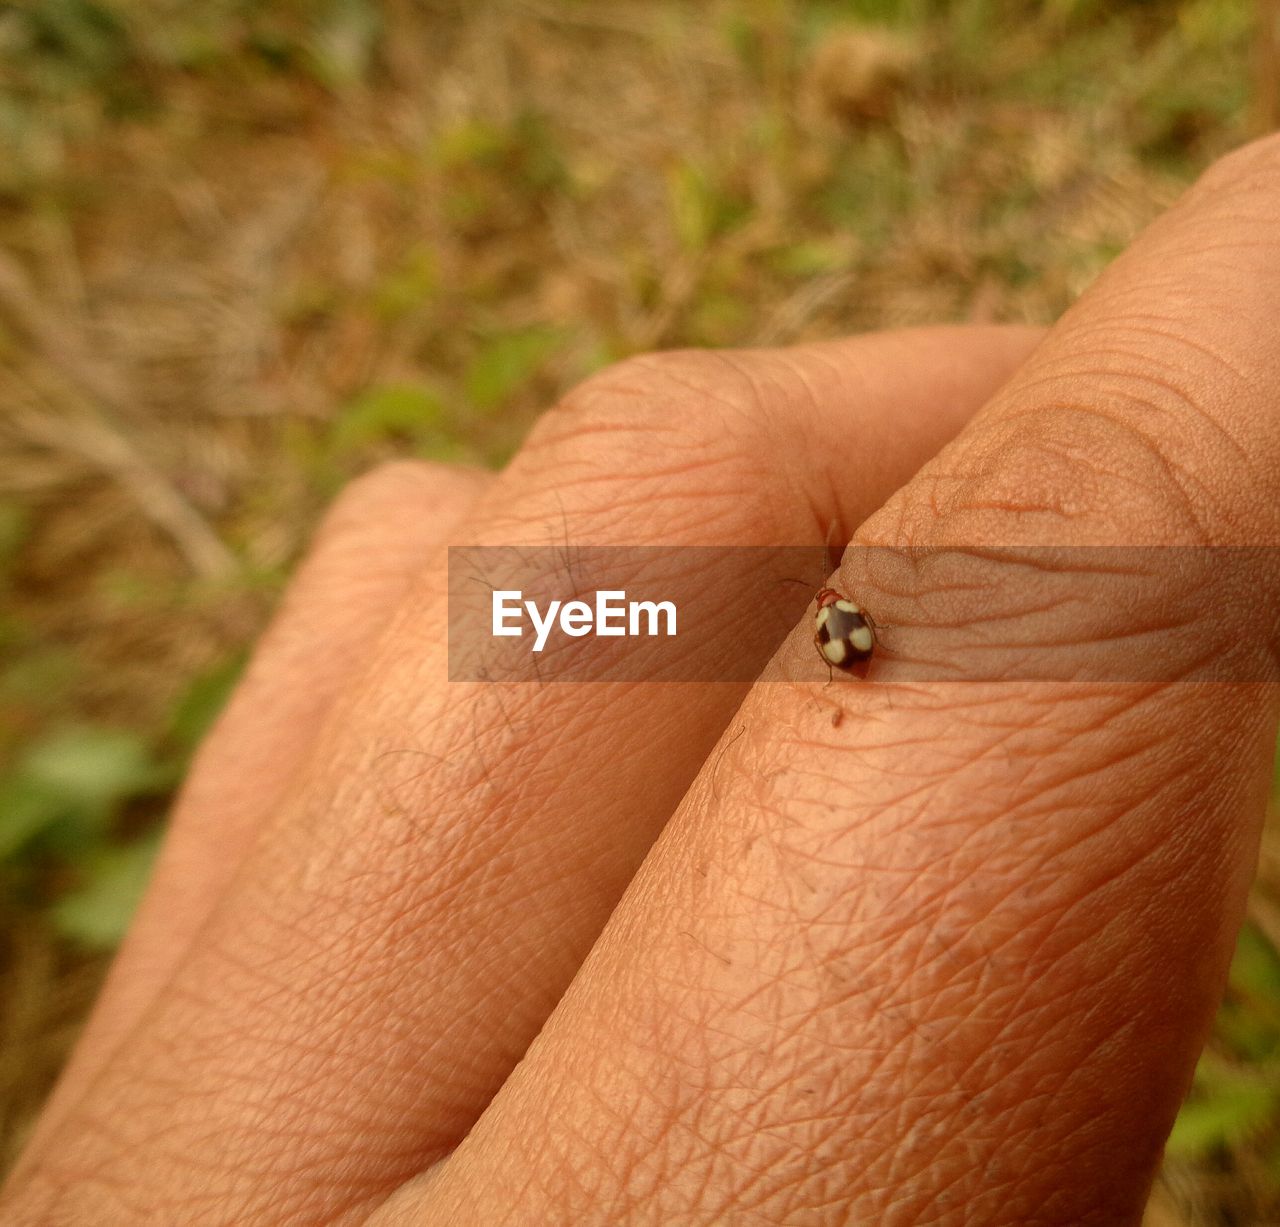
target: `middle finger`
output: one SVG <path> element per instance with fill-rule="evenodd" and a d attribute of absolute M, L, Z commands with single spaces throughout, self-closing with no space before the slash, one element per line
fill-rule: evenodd
<path fill-rule="evenodd" d="M 394 618 L 366 675 L 332 714 L 298 793 L 279 813 L 208 926 L 174 990 L 99 1079 L 81 1114 L 56 1133 L 32 1180 L 56 1186 L 60 1170 L 109 1170 L 117 1187 L 157 1187 L 190 1210 L 185 1221 L 327 1221 L 360 1208 L 453 1147 L 509 1072 L 559 997 L 639 861 L 741 697 L 741 686 L 482 686 L 447 682 L 445 560 L 439 556 Z M 1036 333 L 996 329 L 891 334 L 779 353 L 672 356 L 635 362 L 588 386 L 548 418 L 478 510 L 465 539 L 472 544 L 546 543 L 549 524 L 591 544 L 768 544 L 822 539 L 827 522 L 859 523 L 945 441 L 1027 355 Z"/>

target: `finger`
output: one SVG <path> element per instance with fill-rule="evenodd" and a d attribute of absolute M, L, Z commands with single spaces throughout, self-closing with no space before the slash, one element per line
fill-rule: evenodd
<path fill-rule="evenodd" d="M 150 885 L 84 1033 L 33 1135 L 33 1146 L 62 1118 L 117 1044 L 138 1021 L 182 959 L 268 815 L 280 806 L 329 708 L 357 669 L 433 545 L 440 544 L 473 504 L 490 478 L 482 473 L 427 462 L 401 461 L 386 464 L 350 484 L 323 520 L 312 548 L 222 717 L 203 744 L 174 811 Z"/>
<path fill-rule="evenodd" d="M 1275 685 L 1154 682 L 908 681 L 893 661 L 866 684 L 831 687 L 844 718 L 835 728 L 801 687 L 761 686 L 750 696 L 714 774 L 697 780 L 552 1019 L 467 1140 L 429 1179 L 396 1198 L 374 1223 L 746 1223 L 1134 1223 L 1220 993 L 1252 866 L 1274 742 Z M 1280 353 L 1273 344 L 1274 305 L 1280 296 L 1280 143 L 1272 141 L 1228 159 L 1128 253 L 1064 320 L 993 404 L 857 534 L 860 542 L 894 546 L 1280 542 Z M 883 588 L 866 551 L 852 551 L 840 581 L 888 617 L 900 606 L 919 644 L 950 632 L 926 568 L 904 568 Z M 1126 634 L 1138 619 L 1134 655 L 1165 650 L 1157 609 L 1096 606 L 1108 579 L 1081 566 L 1064 574 L 1100 634 Z M 1208 603 L 1191 631 L 1240 640 L 1257 660 L 1274 654 L 1276 583 L 1272 574 L 1227 632 Z M 986 587 L 977 638 L 1014 643 L 1027 616 L 1015 585 Z"/>
<path fill-rule="evenodd" d="M 236 1221 L 326 1219 L 380 1194 L 457 1143 L 536 1032 L 741 693 L 733 687 L 631 686 L 451 686 L 446 680 L 443 558 L 429 566 L 387 630 L 360 685 L 328 727 L 295 794 L 207 927 L 173 988 L 39 1157 L 27 1194 L 38 1205 L 69 1169 L 109 1167 L 117 1181 L 145 1154 L 147 1178 L 179 1203 L 198 1190 Z M 895 334 L 777 353 L 675 356 L 634 361 L 588 385 L 547 418 L 478 508 L 463 539 L 479 544 L 546 543 L 560 538 L 609 543 L 821 541 L 830 518 L 865 514 L 924 461 L 1025 357 L 1037 334 L 999 329 Z M 163 1132 L 166 1159 L 141 1140 Z M 850 473 L 839 507 L 829 494 Z"/>

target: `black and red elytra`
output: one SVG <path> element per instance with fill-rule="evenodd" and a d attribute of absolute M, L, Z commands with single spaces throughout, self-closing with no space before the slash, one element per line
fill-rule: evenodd
<path fill-rule="evenodd" d="M 870 616 L 855 603 L 834 589 L 824 588 L 818 592 L 814 642 L 821 658 L 829 666 L 848 671 L 872 657 L 875 646 L 874 624 Z"/>

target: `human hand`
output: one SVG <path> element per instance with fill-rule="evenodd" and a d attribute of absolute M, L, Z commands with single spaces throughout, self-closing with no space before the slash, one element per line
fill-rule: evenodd
<path fill-rule="evenodd" d="M 151 890 L 84 1039 L 9 1188 L 8 1223 L 1006 1223 L 1134 1223 L 1220 991 L 1250 874 L 1274 740 L 1273 685 L 896 680 L 891 666 L 864 684 L 683 685 L 495 686 L 447 681 L 445 543 L 546 545 L 549 525 L 591 544 L 730 545 L 820 540 L 828 523 L 859 524 L 857 544 L 892 546 L 1275 544 L 1280 536 L 1280 356 L 1273 339 L 1280 282 L 1280 142 L 1234 154 L 1138 242 L 1047 336 L 1007 329 L 915 331 L 781 351 L 650 356 L 602 374 L 549 414 L 498 478 L 403 464 L 360 481 L 341 502 L 187 785 Z M 1270 658 L 1277 593 L 1229 615 L 1206 601 L 1198 629 Z M 902 607 L 914 636 L 929 633 L 928 606 L 851 569 L 838 583 L 873 608 Z M 810 618 L 779 649 L 784 674 L 815 676 Z M 1103 627 L 1149 653 L 1158 637 L 1103 606 Z M 981 628 L 991 640 L 1017 636 L 1020 614 L 996 600 Z M 1100 576 L 1067 574 L 1087 600 Z"/>

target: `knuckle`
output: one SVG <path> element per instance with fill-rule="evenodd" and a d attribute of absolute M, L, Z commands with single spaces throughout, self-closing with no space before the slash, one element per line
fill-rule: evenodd
<path fill-rule="evenodd" d="M 526 446 L 526 451 L 580 449 L 588 439 L 593 447 L 615 443 L 628 448 L 647 438 L 665 443 L 676 441 L 687 447 L 712 444 L 754 416 L 761 400 L 748 371 L 723 354 L 689 349 L 633 356 L 595 374 L 566 395 L 539 422 Z"/>
<path fill-rule="evenodd" d="M 953 501 L 959 510 L 1010 512 L 1024 518 L 1037 514 L 1087 525 L 1094 520 L 1104 532 L 1115 523 L 1115 509 L 1120 503 L 1137 515 L 1136 523 L 1149 525 L 1161 534 L 1168 528 L 1199 527 L 1193 481 L 1168 453 L 1159 435 L 1147 429 L 1134 415 L 1113 413 L 1100 405 L 1080 403 L 1070 407 L 1045 409 L 1029 418 L 1015 420 L 991 443 L 990 461 L 956 490 Z"/>
<path fill-rule="evenodd" d="M 333 513 L 348 514 L 370 504 L 380 505 L 417 493 L 430 484 L 435 473 L 447 466 L 436 466 L 424 461 L 397 459 L 384 462 L 354 478 L 343 487 L 333 506 Z"/>
<path fill-rule="evenodd" d="M 1192 191 L 1192 197 L 1197 198 L 1208 194 L 1231 193 L 1242 190 L 1266 190 L 1273 200 L 1275 189 L 1280 186 L 1280 134 L 1271 134 L 1248 143 L 1220 157 L 1202 173 Z"/>
<path fill-rule="evenodd" d="M 381 525 L 395 524 L 407 513 L 416 521 L 444 511 L 455 504 L 473 497 L 487 479 L 487 475 L 458 466 L 415 460 L 401 459 L 386 462 L 356 477 L 343 488 L 325 514 L 316 535 L 316 544 L 325 546 L 354 537 L 360 537 Z"/>
<path fill-rule="evenodd" d="M 433 496 L 440 497 L 459 487 L 468 486 L 477 476 L 460 467 L 410 459 L 398 459 L 385 462 L 358 476 L 348 483 L 339 494 L 329 513 L 332 519 L 347 520 L 361 518 Z"/>
<path fill-rule="evenodd" d="M 1204 478 L 1222 451 L 1221 427 L 1193 398 L 1162 380 L 1111 371 L 1097 383 L 1108 391 L 1080 393 L 1095 377 L 1075 373 L 1061 384 L 1061 397 L 1050 393 L 1029 407 L 1008 412 L 929 465 L 872 526 L 877 544 L 926 546 L 964 539 L 1035 544 L 1070 525 L 1073 540 L 1103 544 L 1144 539 L 1152 543 L 1199 543 L 1213 540 L 1232 516 L 1222 494 Z"/>

